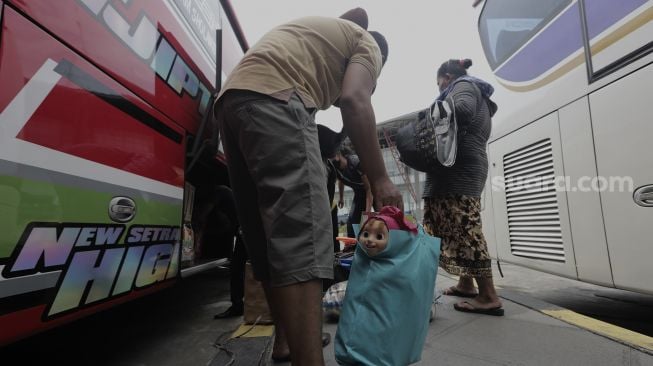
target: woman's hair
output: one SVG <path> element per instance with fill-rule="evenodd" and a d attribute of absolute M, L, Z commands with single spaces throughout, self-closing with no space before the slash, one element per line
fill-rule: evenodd
<path fill-rule="evenodd" d="M 472 59 L 450 59 L 442 64 L 438 70 L 437 77 L 443 77 L 447 74 L 450 74 L 454 79 L 463 76 L 467 75 L 467 70 L 472 64 Z"/>
<path fill-rule="evenodd" d="M 369 31 L 370 35 L 374 38 L 381 52 L 382 58 L 382 64 L 384 65 L 386 62 L 388 55 L 388 45 L 386 40 L 384 36 L 380 33 L 376 31 Z"/>

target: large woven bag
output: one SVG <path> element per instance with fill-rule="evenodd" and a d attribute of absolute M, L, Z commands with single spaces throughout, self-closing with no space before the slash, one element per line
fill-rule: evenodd
<path fill-rule="evenodd" d="M 441 166 L 450 167 L 454 165 L 456 159 L 458 130 L 455 115 L 455 109 L 451 107 L 448 101 L 436 101 L 429 108 L 419 112 L 414 120 L 398 130 L 395 140 L 402 162 L 414 169 L 424 172 L 430 172 Z"/>

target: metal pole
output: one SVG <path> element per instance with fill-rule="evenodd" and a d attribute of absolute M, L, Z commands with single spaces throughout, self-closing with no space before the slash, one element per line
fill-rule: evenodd
<path fill-rule="evenodd" d="M 216 93 L 220 91 L 222 84 L 222 29 L 216 29 L 216 44 L 217 42 L 216 49 L 216 83 L 215 81 L 216 89 Z"/>

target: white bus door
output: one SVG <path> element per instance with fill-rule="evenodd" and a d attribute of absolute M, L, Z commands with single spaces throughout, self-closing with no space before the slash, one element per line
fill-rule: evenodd
<path fill-rule="evenodd" d="M 653 81 L 653 64 L 648 66 L 591 94 L 590 102 L 599 177 L 607 187 L 601 187 L 601 198 L 604 216 L 606 234 L 614 282 L 617 287 L 653 293 L 653 266 L 651 262 L 653 257 L 653 156 L 652 152 L 653 116 L 650 109 L 653 104 L 653 95 L 650 91 Z M 628 183 L 631 179 L 635 192 L 628 188 Z"/>

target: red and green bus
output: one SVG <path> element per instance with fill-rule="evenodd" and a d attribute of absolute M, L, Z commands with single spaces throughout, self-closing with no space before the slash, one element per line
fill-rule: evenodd
<path fill-rule="evenodd" d="M 209 112 L 214 93 L 248 47 L 229 0 L 0 0 L 0 346 L 169 286 L 183 276 L 216 263 L 220 251 L 207 249 L 216 243 L 203 243 L 201 230 L 193 230 L 193 204 L 216 185 L 228 183 L 223 154 L 211 138 Z"/>

